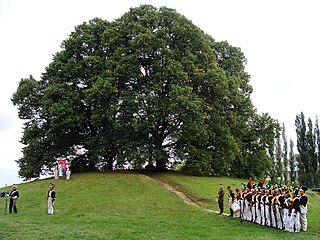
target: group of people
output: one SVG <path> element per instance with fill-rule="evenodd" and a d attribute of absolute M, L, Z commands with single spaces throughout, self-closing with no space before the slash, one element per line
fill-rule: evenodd
<path fill-rule="evenodd" d="M 12 214 L 12 209 L 16 215 L 18 213 L 17 206 L 17 200 L 19 197 L 19 192 L 17 189 L 17 185 L 15 184 L 13 184 L 12 189 L 9 193 L 8 195 L 10 199 L 9 202 L 9 213 Z M 50 189 L 49 189 L 47 194 L 48 208 L 48 214 L 53 214 L 54 210 L 54 205 L 56 196 L 55 185 L 52 183 L 50 183 Z"/>
<path fill-rule="evenodd" d="M 69 166 L 67 164 L 66 167 L 66 171 L 65 168 L 61 165 L 63 164 L 58 164 L 60 165 L 55 166 L 54 171 L 54 175 L 56 180 L 60 178 L 58 177 L 62 177 L 65 176 L 66 178 L 66 180 L 70 180 L 71 175 L 71 171 Z"/>
<path fill-rule="evenodd" d="M 230 210 L 230 217 L 234 217 L 234 214 L 242 220 L 249 221 L 258 224 L 285 230 L 289 232 L 294 232 L 307 231 L 307 216 L 308 207 L 307 209 L 308 198 L 305 194 L 308 188 L 302 185 L 301 188 L 277 185 L 273 188 L 268 185 L 264 186 L 256 186 L 249 180 L 248 184 L 243 184 L 241 192 L 237 187 L 235 192 L 228 185 L 228 199 Z M 224 190 L 222 184 L 220 184 L 220 189 L 217 196 L 221 215 L 223 212 L 223 200 Z"/>

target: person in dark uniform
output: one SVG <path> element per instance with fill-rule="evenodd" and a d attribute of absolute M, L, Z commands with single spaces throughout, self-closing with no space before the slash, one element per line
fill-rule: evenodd
<path fill-rule="evenodd" d="M 291 204 L 291 210 L 290 223 L 291 227 L 290 231 L 293 232 L 300 232 L 301 225 L 300 224 L 300 200 L 298 194 L 299 194 L 299 190 L 298 189 L 294 189 L 293 194 L 293 200 Z"/>
<path fill-rule="evenodd" d="M 286 208 L 285 206 L 285 202 L 286 196 L 284 188 L 282 188 L 280 193 L 278 197 L 278 205 L 280 221 L 280 225 L 278 225 L 279 230 L 280 229 L 284 229 L 285 224 L 284 223 L 284 209 Z"/>
<path fill-rule="evenodd" d="M 19 197 L 19 193 L 17 189 L 17 186 L 14 184 L 12 187 L 12 189 L 9 194 L 10 199 L 9 206 L 9 212 L 11 215 L 12 211 L 12 207 L 13 209 L 16 214 L 18 213 L 17 210 L 16 204 L 17 200 Z"/>
<path fill-rule="evenodd" d="M 248 191 L 246 195 L 245 194 L 246 210 L 247 210 L 246 219 L 248 221 L 252 221 L 252 215 L 253 217 L 252 210 L 252 203 L 253 193 L 248 187 Z"/>
<path fill-rule="evenodd" d="M 307 231 L 307 219 L 306 215 L 308 210 L 307 207 L 308 198 L 307 197 L 305 194 L 306 190 L 307 192 L 307 188 L 306 186 L 302 186 L 300 190 L 300 215 L 301 231 Z"/>
<path fill-rule="evenodd" d="M 48 206 L 48 214 L 53 214 L 54 210 L 54 206 L 56 195 L 56 193 L 54 189 L 55 185 L 51 183 L 50 184 L 50 190 L 49 188 L 47 196 Z"/>
<path fill-rule="evenodd" d="M 220 210 L 219 214 L 223 214 L 224 209 L 223 205 L 224 197 L 224 189 L 222 183 L 220 183 L 220 188 L 217 194 L 219 208 Z"/>
<path fill-rule="evenodd" d="M 230 209 L 230 215 L 227 217 L 233 217 L 234 212 L 233 211 L 231 207 L 234 202 L 235 198 L 235 196 L 234 192 L 231 188 L 230 186 L 227 187 L 228 191 L 228 201 Z"/>

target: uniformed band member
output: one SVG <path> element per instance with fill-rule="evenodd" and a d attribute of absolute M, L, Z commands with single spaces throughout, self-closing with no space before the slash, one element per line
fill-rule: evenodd
<path fill-rule="evenodd" d="M 278 186 L 271 188 L 262 188 L 258 187 L 253 184 L 254 188 L 250 190 L 246 185 L 243 185 L 241 194 L 237 192 L 237 201 L 240 206 L 240 214 L 239 218 L 242 220 L 250 221 L 258 224 L 275 228 L 282 229 L 289 232 L 298 232 L 307 230 L 307 219 L 306 215 L 308 210 L 307 205 L 308 199 L 305 193 L 308 189 L 303 185 L 300 190 L 296 188 L 276 185 Z"/>
<path fill-rule="evenodd" d="M 305 193 L 307 191 L 307 187 L 303 186 L 302 186 L 300 190 L 300 215 L 301 231 L 307 231 L 307 220 L 306 215 L 308 210 L 307 205 L 308 199 Z"/>
<path fill-rule="evenodd" d="M 224 197 L 224 189 L 222 183 L 220 183 L 220 188 L 217 194 L 219 208 L 220 210 L 219 214 L 223 214 L 224 209 L 223 205 Z"/>
<path fill-rule="evenodd" d="M 51 183 L 50 184 L 50 190 L 49 188 L 47 196 L 48 204 L 48 214 L 53 214 L 54 210 L 54 204 L 56 196 L 56 193 L 54 189 L 55 185 Z"/>
<path fill-rule="evenodd" d="M 12 211 L 12 207 L 14 211 L 14 213 L 18 214 L 16 204 L 17 200 L 19 197 L 19 191 L 18 193 L 17 186 L 14 184 L 13 183 L 12 189 L 9 194 L 10 199 L 9 206 L 9 212 L 11 215 Z"/>
<path fill-rule="evenodd" d="M 235 198 L 235 196 L 234 192 L 231 188 L 230 186 L 227 187 L 228 191 L 228 201 L 230 210 L 230 214 L 229 217 L 233 217 L 234 211 L 232 209 L 232 207 L 231 207 L 234 202 Z"/>

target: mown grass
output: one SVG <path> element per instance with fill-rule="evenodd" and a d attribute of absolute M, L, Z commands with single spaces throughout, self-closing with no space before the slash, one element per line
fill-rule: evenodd
<path fill-rule="evenodd" d="M 241 190 L 241 183 L 245 183 L 248 181 L 246 179 L 242 179 L 223 177 L 201 177 L 182 174 L 174 172 L 166 172 L 168 173 L 154 174 L 154 177 L 158 178 L 165 182 L 169 183 L 176 186 L 176 188 L 190 196 L 193 199 L 197 200 L 203 207 L 217 211 L 220 211 L 216 200 L 217 193 L 219 189 L 219 184 L 223 183 L 225 189 L 224 208 L 225 212 L 229 213 L 227 194 L 227 186 L 231 186 L 234 191 L 237 186 Z M 316 192 L 308 191 L 307 194 L 309 199 L 308 206 L 308 231 L 314 233 L 320 234 L 320 194 Z"/>
<path fill-rule="evenodd" d="M 311 227 L 314 223 L 319 223 L 317 219 L 309 218 L 310 231 L 306 233 L 291 234 L 278 230 L 259 226 L 245 222 L 241 223 L 236 219 L 232 219 L 205 211 L 202 207 L 188 205 L 175 194 L 167 190 L 159 183 L 145 175 L 136 173 L 114 172 L 110 173 L 94 173 L 74 174 L 69 182 L 61 178 L 55 181 L 51 179 L 36 181 L 19 185 L 20 197 L 18 201 L 19 214 L 3 215 L 4 198 L 0 198 L 0 239 L 7 239 L 301 239 L 305 238 L 312 239 L 320 239 L 320 234 Z M 226 178 L 219 179 L 194 177 L 177 174 L 166 173 L 157 176 L 177 184 L 192 196 L 205 199 L 204 206 L 215 208 L 215 196 L 219 186 L 215 187 L 215 181 L 222 181 L 226 185 L 230 182 L 239 180 Z M 47 215 L 47 202 L 46 196 L 51 180 L 56 184 L 57 198 L 54 215 Z M 310 215 L 315 210 L 319 210 L 319 203 L 310 206 Z M 0 190 L 7 191 L 8 187 Z"/>

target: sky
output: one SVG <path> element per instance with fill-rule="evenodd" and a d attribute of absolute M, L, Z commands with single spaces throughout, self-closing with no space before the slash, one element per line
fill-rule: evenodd
<path fill-rule="evenodd" d="M 147 1 L 133 0 L 119 0 L 115 1 L 95 0 L 0 0 L 0 149 L 0 187 L 20 182 L 16 160 L 22 156 L 21 151 L 23 146 L 19 141 L 22 134 L 23 122 L 18 117 L 18 110 L 13 105 L 10 99 L 18 87 L 19 81 L 32 75 L 38 80 L 52 59 L 53 54 L 61 50 L 60 46 L 63 40 L 67 39 L 76 26 L 96 17 L 111 21 L 120 17 L 132 7 L 136 7 L 142 4 L 150 4 L 156 7 L 166 6 L 172 8 L 190 20 L 198 27 L 218 41 L 228 41 L 228 43 L 241 49 L 247 59 L 246 71 L 250 74 L 253 88 L 252 101 L 258 113 L 269 113 L 272 117 L 285 125 L 287 138 L 296 142 L 295 123 L 295 116 L 302 111 L 307 118 L 311 118 L 313 122 L 319 113 L 318 104 L 318 94 L 320 87 L 319 75 L 320 37 L 319 25 L 320 21 L 320 1 L 314 0 L 270 0 L 266 1 L 246 0 L 199 0 L 195 1 L 179 0 L 151 0 Z"/>

